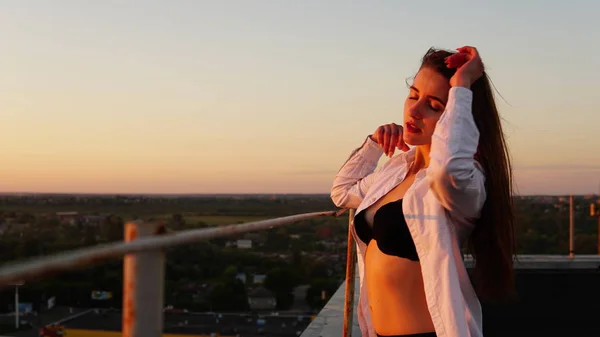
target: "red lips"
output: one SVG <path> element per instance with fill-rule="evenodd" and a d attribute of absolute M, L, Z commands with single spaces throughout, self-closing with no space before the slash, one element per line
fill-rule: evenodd
<path fill-rule="evenodd" d="M 405 128 L 407 132 L 412 133 L 421 133 L 421 129 L 417 127 L 414 123 L 410 122 L 406 122 L 405 125 L 406 126 Z"/>

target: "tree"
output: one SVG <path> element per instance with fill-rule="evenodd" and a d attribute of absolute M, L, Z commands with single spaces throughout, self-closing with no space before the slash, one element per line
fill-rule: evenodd
<path fill-rule="evenodd" d="M 275 294 L 277 301 L 277 309 L 284 310 L 290 307 L 293 303 L 293 289 L 297 284 L 295 273 L 289 268 L 281 268 L 277 267 L 270 270 L 267 274 L 264 283 L 265 287 L 270 290 Z"/>
<path fill-rule="evenodd" d="M 248 304 L 247 296 L 244 284 L 239 279 L 232 279 L 219 282 L 216 283 L 210 294 L 210 301 L 212 309 L 216 311 L 243 311 L 248 310 L 249 305 Z"/>
<path fill-rule="evenodd" d="M 83 245 L 87 247 L 90 247 L 97 244 L 96 236 L 97 232 L 98 231 L 91 226 L 88 225 L 83 227 Z"/>
<path fill-rule="evenodd" d="M 238 273 L 238 268 L 234 265 L 229 265 L 225 270 L 223 273 L 223 277 L 228 280 L 233 279 L 235 278 Z"/>
<path fill-rule="evenodd" d="M 106 240 L 110 242 L 116 241 L 120 241 L 124 240 L 124 222 L 121 217 L 110 216 L 105 218 L 102 222 L 101 226 L 103 235 Z"/>

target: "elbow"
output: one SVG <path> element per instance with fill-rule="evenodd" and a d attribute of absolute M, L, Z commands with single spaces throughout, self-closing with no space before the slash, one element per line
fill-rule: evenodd
<path fill-rule="evenodd" d="M 475 181 L 484 179 L 482 170 L 473 159 L 455 158 L 457 159 L 451 159 L 444 163 L 439 161 L 434 163 L 427 171 L 427 175 L 430 181 L 430 187 L 434 187 L 440 189 L 446 189 L 458 191 L 467 189 L 472 186 Z"/>
<path fill-rule="evenodd" d="M 351 187 L 350 189 L 345 186 L 334 186 L 331 190 L 330 197 L 335 206 L 339 208 L 357 208 L 360 204 L 362 200 L 362 197 L 354 193 Z"/>
<path fill-rule="evenodd" d="M 427 171 L 427 177 L 429 185 L 429 188 L 434 194 L 443 207 L 451 212 L 452 206 L 452 197 L 450 191 L 450 181 L 451 177 L 443 172 L 437 170 L 435 171 Z"/>
<path fill-rule="evenodd" d="M 335 186 L 331 189 L 330 193 L 330 197 L 335 206 L 339 208 L 344 208 L 347 202 L 347 197 L 348 193 L 347 192 L 344 188 Z"/>
<path fill-rule="evenodd" d="M 466 219 L 474 219 L 478 218 L 486 198 L 485 183 L 485 178 L 483 173 L 476 166 L 469 170 L 462 170 L 458 171 L 450 169 L 446 166 L 444 168 L 432 171 L 428 171 L 429 187 L 443 207 L 451 213 Z"/>

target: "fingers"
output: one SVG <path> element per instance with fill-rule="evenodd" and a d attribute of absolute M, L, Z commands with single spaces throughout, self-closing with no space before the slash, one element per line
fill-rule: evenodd
<path fill-rule="evenodd" d="M 403 127 L 394 123 L 379 126 L 374 134 L 374 140 L 380 145 L 387 157 L 392 157 L 396 149 L 399 149 L 405 151 L 409 150 L 408 146 L 404 144 L 403 137 Z"/>
<path fill-rule="evenodd" d="M 457 49 L 458 53 L 453 54 L 449 56 L 444 60 L 448 68 L 459 68 L 469 61 L 475 60 L 480 61 L 479 51 L 474 47 L 470 46 L 464 46 Z"/>
<path fill-rule="evenodd" d="M 460 54 L 464 54 L 469 55 L 469 61 L 476 61 L 473 63 L 478 63 L 476 64 L 482 63 L 480 55 L 478 50 L 474 47 L 469 46 L 465 46 L 457 49 Z"/>
<path fill-rule="evenodd" d="M 471 58 L 469 54 L 463 53 L 455 53 L 445 59 L 446 66 L 449 68 L 459 68 L 467 62 L 468 62 L 470 58 Z"/>
<path fill-rule="evenodd" d="M 456 49 L 460 53 L 464 53 L 474 56 L 478 55 L 478 51 L 475 47 L 469 46 L 464 46 Z"/>
<path fill-rule="evenodd" d="M 376 131 L 376 139 L 377 143 L 381 146 L 382 145 L 382 141 L 384 137 L 385 130 L 384 126 L 380 126 Z"/>
<path fill-rule="evenodd" d="M 384 127 L 385 131 L 383 139 L 382 147 L 382 148 L 387 156 L 389 156 L 389 147 L 391 135 L 391 130 L 392 128 L 390 124 L 386 124 Z"/>
<path fill-rule="evenodd" d="M 390 124 L 391 128 L 389 142 L 387 149 L 388 157 L 392 157 L 395 151 L 397 142 L 398 142 L 399 136 L 401 133 L 400 128 L 402 128 L 394 123 Z"/>
<path fill-rule="evenodd" d="M 399 137 L 399 138 L 397 142 L 396 147 L 402 151 L 408 152 L 410 149 L 406 143 L 404 143 L 403 137 Z"/>

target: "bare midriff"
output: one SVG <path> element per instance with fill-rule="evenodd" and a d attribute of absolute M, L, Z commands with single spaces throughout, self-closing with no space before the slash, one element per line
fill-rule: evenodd
<path fill-rule="evenodd" d="M 426 301 L 420 263 L 415 261 L 385 254 L 379 250 L 376 240 L 372 239 L 368 245 L 365 260 L 365 268 L 366 282 L 373 326 L 375 331 L 380 335 L 386 336 L 432 332 L 434 329 Z"/>

